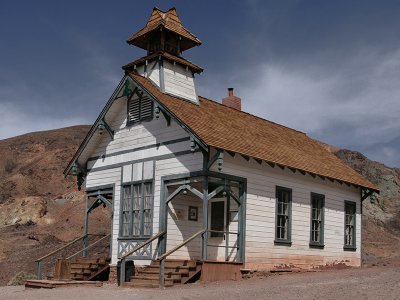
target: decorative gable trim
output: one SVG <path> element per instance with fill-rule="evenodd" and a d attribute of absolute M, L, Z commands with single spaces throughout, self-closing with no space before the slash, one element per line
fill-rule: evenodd
<path fill-rule="evenodd" d="M 77 161 L 79 157 L 80 156 L 87 145 L 100 124 L 104 124 L 104 118 L 114 101 L 118 96 L 118 94 L 124 84 L 127 77 L 126 74 L 121 80 L 111 96 L 103 109 L 92 126 L 73 157 L 66 168 L 63 173 L 65 177 L 69 174 L 71 170 L 74 165 L 77 165 Z M 108 131 L 107 126 L 106 129 Z M 112 134 L 113 136 L 113 131 Z"/>
<path fill-rule="evenodd" d="M 128 77 L 149 97 L 154 101 L 156 105 L 156 110 L 157 108 L 159 109 L 165 114 L 169 117 L 175 120 L 194 140 L 204 151 L 208 152 L 208 145 L 196 134 L 194 132 L 191 128 L 187 127 L 189 126 L 183 122 L 173 113 L 165 106 L 151 93 L 139 82 L 134 78 L 134 77 L 130 76 Z"/>
<path fill-rule="evenodd" d="M 74 156 L 64 171 L 65 176 L 69 175 L 74 165 L 77 165 L 77 161 L 84 150 L 90 141 L 92 137 L 96 131 L 99 125 L 103 125 L 105 116 L 112 105 L 114 101 L 124 96 L 128 96 L 127 94 L 134 91 L 127 91 L 128 86 L 125 82 L 130 79 L 137 88 L 137 89 L 141 90 L 143 94 L 153 101 L 156 107 L 156 111 L 158 109 L 165 115 L 167 119 L 172 118 L 184 129 L 195 142 L 196 144 L 200 146 L 203 151 L 208 152 L 209 146 L 203 141 L 184 123 L 163 105 L 159 102 L 157 98 L 153 95 L 145 88 L 138 82 L 130 76 L 125 75 L 120 82 L 117 87 L 100 114 L 94 123 L 76 152 Z M 123 91 L 123 95 L 119 96 L 122 89 Z M 125 89 L 122 87 L 125 86 Z"/>

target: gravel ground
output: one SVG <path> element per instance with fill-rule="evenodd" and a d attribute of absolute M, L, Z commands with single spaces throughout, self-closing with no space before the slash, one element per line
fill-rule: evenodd
<path fill-rule="evenodd" d="M 245 280 L 208 283 L 198 283 L 170 288 L 164 290 L 156 289 L 135 289 L 121 288 L 111 285 L 105 285 L 101 287 L 75 287 L 50 289 L 26 289 L 22 287 L 0 287 L 0 299 L 39 299 L 43 300 L 52 299 L 94 299 L 98 300 L 105 299 L 161 299 L 165 300 L 174 299 L 277 299 L 383 299 L 400 299 L 400 268 L 390 266 L 386 267 L 375 267 L 359 269 L 332 270 L 316 272 L 275 275 L 264 277 L 257 277 Z"/>

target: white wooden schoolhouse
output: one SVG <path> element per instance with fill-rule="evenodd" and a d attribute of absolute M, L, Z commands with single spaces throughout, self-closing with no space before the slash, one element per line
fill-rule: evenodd
<path fill-rule="evenodd" d="M 349 167 L 304 133 L 241 111 L 241 101 L 230 88 L 221 103 L 197 95 L 195 76 L 203 71 L 200 67 L 182 57 L 184 51 L 201 44 L 200 40 L 183 26 L 174 8 L 164 12 L 155 7 L 146 25 L 126 41 L 146 51 L 145 56 L 123 66 L 124 75 L 66 169 L 64 175 L 75 175 L 87 194 L 85 233 L 90 223 L 90 212 L 97 204 L 103 204 L 113 211 L 110 242 L 110 278 L 114 278 L 118 269 L 121 283 L 137 286 L 184 283 L 200 275 L 204 281 L 238 277 L 243 269 L 263 270 L 297 268 L 312 268 L 340 263 L 352 266 L 361 266 L 361 223 L 362 201 L 378 190 L 373 184 Z M 133 260 L 136 274 L 126 275 L 127 264 Z"/>

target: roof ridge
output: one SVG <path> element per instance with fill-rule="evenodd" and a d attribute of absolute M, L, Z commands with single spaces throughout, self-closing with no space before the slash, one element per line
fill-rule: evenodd
<path fill-rule="evenodd" d="M 245 111 L 239 110 L 236 109 L 225 105 L 216 101 L 212 99 L 207 98 L 202 96 L 197 96 L 207 101 L 210 101 L 214 103 L 224 107 L 235 111 L 239 113 L 242 113 L 261 120 L 284 128 L 287 129 L 291 130 L 295 132 L 303 134 L 307 136 L 307 134 L 306 133 L 292 128 L 275 122 L 269 120 L 258 116 Z"/>
<path fill-rule="evenodd" d="M 303 132 L 289 127 L 263 118 L 260 117 L 247 112 L 235 109 L 218 102 L 212 99 L 207 98 L 199 95 L 198 97 L 204 100 L 209 101 L 215 104 L 217 104 L 225 108 L 230 109 L 239 113 L 242 113 L 250 116 L 251 117 L 256 118 L 278 126 L 304 135 L 308 137 L 308 135 L 307 134 Z M 176 97 L 176 96 L 166 93 L 164 93 L 155 85 L 151 82 L 151 84 L 155 87 L 162 93 L 169 96 Z M 134 74 L 145 79 L 147 79 L 147 78 L 137 73 Z"/>

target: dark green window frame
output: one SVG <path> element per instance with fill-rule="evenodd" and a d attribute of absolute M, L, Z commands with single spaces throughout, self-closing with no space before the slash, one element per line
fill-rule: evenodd
<path fill-rule="evenodd" d="M 290 246 L 292 242 L 291 242 L 292 208 L 292 189 L 284 187 L 276 186 L 276 195 L 275 218 L 275 244 L 279 244 L 286 245 Z"/>
<path fill-rule="evenodd" d="M 325 196 L 321 194 L 311 193 L 311 197 L 310 206 L 311 209 L 310 214 L 310 242 L 308 246 L 318 248 L 324 248 L 324 224 L 325 202 Z"/>
<path fill-rule="evenodd" d="M 120 222 L 120 238 L 140 239 L 150 237 L 152 233 L 154 202 L 154 187 L 153 180 L 146 180 L 144 181 L 134 182 L 122 185 L 121 213 Z"/>
<path fill-rule="evenodd" d="M 356 250 L 356 202 L 348 201 L 344 201 L 344 250 Z"/>

